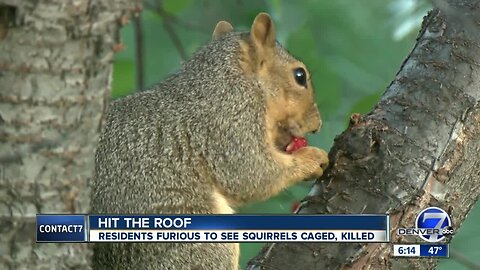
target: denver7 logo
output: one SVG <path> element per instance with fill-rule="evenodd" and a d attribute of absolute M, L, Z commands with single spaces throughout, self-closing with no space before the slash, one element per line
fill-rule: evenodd
<path fill-rule="evenodd" d="M 437 207 L 430 207 L 423 210 L 417 217 L 416 221 L 416 225 L 417 229 L 430 229 L 428 233 L 418 235 L 424 240 L 430 242 L 438 242 L 443 240 L 447 234 L 453 234 L 453 229 L 451 229 L 451 220 L 448 214 L 444 210 Z"/>

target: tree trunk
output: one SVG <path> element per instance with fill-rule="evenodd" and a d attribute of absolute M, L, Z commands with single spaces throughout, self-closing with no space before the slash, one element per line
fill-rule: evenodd
<path fill-rule="evenodd" d="M 416 45 L 403 64 L 398 74 L 374 109 L 366 116 L 352 115 L 350 126 L 344 133 L 337 137 L 330 153 L 331 164 L 325 175 L 316 183 L 306 200 L 302 213 L 387 213 L 391 215 L 391 242 L 419 242 L 419 237 L 400 238 L 394 233 L 398 227 L 413 227 L 416 216 L 426 206 L 437 206 L 449 211 L 455 230 L 459 228 L 468 212 L 479 197 L 480 189 L 480 70 L 480 1 L 450 0 L 445 2 L 435 2 L 438 7 L 425 17 Z M 392 259 L 392 244 L 379 244 L 317 243 L 311 244 L 279 243 L 267 245 L 259 255 L 250 262 L 250 269 L 434 269 L 437 262 L 433 259 Z"/>
<path fill-rule="evenodd" d="M 109 97 L 113 56 L 119 41 L 119 28 L 126 22 L 131 12 L 138 12 L 140 7 L 139 1 L 118 0 L 112 1 L 100 1 L 86 0 L 70 1 L 60 0 L 42 1 L 0 0 L 0 269 L 31 269 L 72 268 L 79 269 L 88 267 L 88 256 L 87 245 L 75 244 L 35 244 L 35 214 L 40 213 L 87 213 L 89 205 L 88 179 L 92 176 L 95 149 L 103 112 Z"/>

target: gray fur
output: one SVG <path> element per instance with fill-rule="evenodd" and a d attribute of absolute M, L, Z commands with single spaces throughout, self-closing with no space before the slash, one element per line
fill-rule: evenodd
<path fill-rule="evenodd" d="M 93 180 L 91 205 L 93 213 L 116 214 L 167 214 L 171 213 L 208 214 L 214 213 L 212 191 L 217 184 L 226 192 L 226 196 L 243 202 L 264 198 L 267 188 L 272 185 L 281 172 L 267 150 L 265 143 L 265 91 L 255 78 L 245 76 L 238 63 L 239 39 L 247 37 L 248 33 L 228 33 L 202 47 L 180 70 L 149 90 L 132 95 L 112 102 L 106 116 L 106 122 L 96 155 L 95 175 Z M 98 269 L 233 269 L 231 244 L 196 244 L 122 243 L 118 244 L 94 244 L 93 268 Z"/>

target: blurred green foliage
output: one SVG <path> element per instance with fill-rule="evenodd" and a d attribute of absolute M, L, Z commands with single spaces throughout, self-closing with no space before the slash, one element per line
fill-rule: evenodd
<path fill-rule="evenodd" d="M 238 30 L 248 30 L 255 16 L 262 11 L 268 11 L 275 20 L 278 40 L 292 53 L 307 65 L 312 75 L 318 103 L 324 122 L 321 133 L 309 137 L 309 143 L 329 150 L 333 142 L 334 137 L 345 129 L 350 114 L 354 112 L 365 113 L 371 110 L 395 75 L 404 59 L 412 48 L 421 20 L 428 7 L 428 2 L 412 0 L 377 0 L 353 1 L 349 0 L 321 1 L 308 0 L 304 1 L 275 0 L 269 1 L 237 1 L 150 0 L 145 2 L 145 8 L 142 17 L 144 35 L 145 77 L 145 85 L 151 85 L 161 80 L 179 68 L 181 61 L 178 46 L 173 45 L 171 33 L 166 32 L 165 23 L 170 24 L 181 42 L 182 48 L 189 56 L 200 46 L 209 40 L 215 24 L 220 20 L 230 21 Z M 126 49 L 116 55 L 113 77 L 113 99 L 133 93 L 135 82 L 135 69 L 133 28 L 131 24 L 122 29 L 122 42 L 126 45 Z M 290 213 L 293 202 L 301 200 L 308 192 L 310 183 L 296 186 L 265 202 L 248 205 L 239 210 L 244 213 Z M 476 206 L 452 244 L 452 248 L 475 261 L 480 254 L 480 237 L 474 233 L 480 218 L 480 207 Z M 257 254 L 262 244 L 242 244 L 241 261 L 242 268 L 249 259 Z M 462 269 L 462 265 L 450 259 L 441 261 L 439 269 Z"/>

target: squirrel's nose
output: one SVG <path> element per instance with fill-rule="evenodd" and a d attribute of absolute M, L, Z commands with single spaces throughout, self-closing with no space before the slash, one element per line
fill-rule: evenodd
<path fill-rule="evenodd" d="M 315 133 L 319 132 L 322 125 L 322 121 L 323 120 L 319 119 L 318 124 L 316 128 L 313 132 L 314 133 Z"/>

